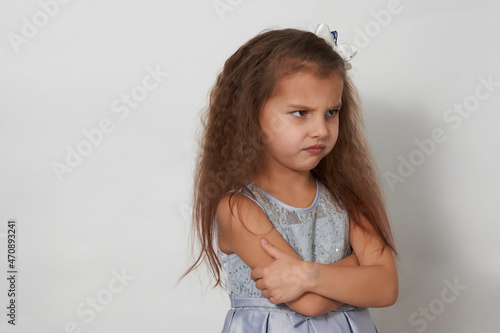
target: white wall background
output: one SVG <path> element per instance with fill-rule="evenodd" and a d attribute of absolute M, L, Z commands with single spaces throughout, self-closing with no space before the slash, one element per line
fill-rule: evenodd
<path fill-rule="evenodd" d="M 187 213 L 189 209 L 199 109 L 205 105 L 208 91 L 224 61 L 242 44 L 263 29 L 291 27 L 313 30 L 320 21 L 339 31 L 339 40 L 359 46 L 352 73 L 363 99 L 368 136 L 376 155 L 400 255 L 400 297 L 391 308 L 371 310 L 380 332 L 494 332 L 498 330 L 500 228 L 498 222 L 500 147 L 500 86 L 498 1 L 426 1 L 422 0 L 330 1 L 244 1 L 240 0 L 176 1 L 72 1 L 63 4 L 52 0 L 9 1 L 0 1 L 0 268 L 6 273 L 7 219 L 16 217 L 18 226 L 17 326 L 7 325 L 7 279 L 0 278 L 0 332 L 220 332 L 229 303 L 224 291 L 206 289 L 195 274 L 176 286 L 176 280 L 189 264 L 187 252 Z M 91 145 L 82 132 L 100 128 L 109 130 Z M 140 88 L 149 71 L 169 72 L 149 81 L 149 91 Z M 66 161 L 69 149 L 88 153 L 80 160 Z M 53 163 L 69 167 L 58 180 Z M 137 98 L 127 106 L 124 95 L 133 93 Z M 114 276 L 124 274 L 122 283 Z"/>

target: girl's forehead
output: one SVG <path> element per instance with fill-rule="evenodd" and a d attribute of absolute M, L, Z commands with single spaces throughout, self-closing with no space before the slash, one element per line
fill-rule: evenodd
<path fill-rule="evenodd" d="M 287 75 L 279 79 L 276 83 L 273 96 L 274 97 L 285 94 L 295 94 L 303 92 L 303 88 L 309 88 L 309 86 L 320 86 L 327 85 L 331 86 L 337 90 L 342 89 L 343 85 L 343 79 L 339 74 L 333 71 L 328 76 L 320 75 L 319 73 L 310 71 L 300 71 L 295 73 Z"/>
<path fill-rule="evenodd" d="M 343 89 L 343 79 L 336 73 L 326 77 L 319 76 L 308 72 L 300 72 L 286 77 L 279 81 L 279 86 L 275 90 L 275 94 L 264 104 L 283 107 L 288 106 L 293 107 L 293 106 L 314 109 L 320 105 L 328 105 L 328 107 L 337 107 L 341 104 Z"/>

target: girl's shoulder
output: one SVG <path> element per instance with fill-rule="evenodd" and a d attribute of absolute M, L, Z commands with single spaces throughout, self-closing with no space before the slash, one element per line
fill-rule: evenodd
<path fill-rule="evenodd" d="M 241 188 L 237 190 L 232 189 L 228 191 L 224 194 L 219 202 L 217 210 L 222 206 L 227 207 L 233 208 L 240 209 L 244 208 L 247 209 L 252 209 L 259 208 L 265 212 L 265 209 L 262 204 L 263 198 L 265 197 L 264 190 L 257 186 L 256 184 L 249 180 L 246 180 Z M 251 205 L 252 201 L 255 205 Z"/>
<path fill-rule="evenodd" d="M 251 198 L 247 193 L 243 194 L 243 192 L 238 193 L 230 192 L 224 195 L 218 204 L 216 212 L 216 219 L 219 237 L 219 247 L 224 253 L 232 253 L 232 246 L 230 240 L 236 238 L 230 236 L 245 234 L 248 232 L 255 234 L 264 234 L 273 228 L 265 212 L 258 202 Z"/>

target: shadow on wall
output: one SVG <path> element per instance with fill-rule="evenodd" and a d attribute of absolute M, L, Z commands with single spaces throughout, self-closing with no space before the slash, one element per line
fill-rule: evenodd
<path fill-rule="evenodd" d="M 430 331 L 437 332 L 444 327 L 444 321 L 437 318 L 444 313 L 447 307 L 458 299 L 465 309 L 465 299 L 460 300 L 460 295 L 467 288 L 461 266 L 451 260 L 460 245 L 457 230 L 447 227 L 455 217 L 456 212 L 448 212 L 442 200 L 446 200 L 442 191 L 443 182 L 440 178 L 445 171 L 439 164 L 439 154 L 446 149 L 447 141 L 452 133 L 447 132 L 445 126 L 436 125 L 434 120 L 427 119 L 417 100 L 404 106 L 388 105 L 379 100 L 364 100 L 366 133 L 379 169 L 380 180 L 385 193 L 388 212 L 400 258 L 399 265 L 400 290 L 398 302 L 391 308 L 370 310 L 380 332 L 404 333 Z M 453 304 L 455 312 L 458 304 Z"/>

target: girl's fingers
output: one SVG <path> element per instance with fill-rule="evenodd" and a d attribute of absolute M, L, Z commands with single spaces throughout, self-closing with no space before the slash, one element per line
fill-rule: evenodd
<path fill-rule="evenodd" d="M 264 282 L 263 279 L 259 279 L 255 284 L 255 287 L 260 290 L 264 290 L 265 288 Z"/>
<path fill-rule="evenodd" d="M 266 238 L 262 238 L 260 241 L 260 244 L 261 246 L 267 254 L 269 254 L 273 259 L 277 259 L 281 257 L 284 253 L 269 242 Z"/>
<path fill-rule="evenodd" d="M 261 294 L 263 297 L 268 298 L 271 296 L 268 290 L 267 289 L 263 289 L 265 290 L 262 290 Z"/>
<path fill-rule="evenodd" d="M 256 268 L 253 270 L 252 271 L 250 276 L 253 281 L 256 281 L 263 278 L 263 269 L 261 268 Z"/>

